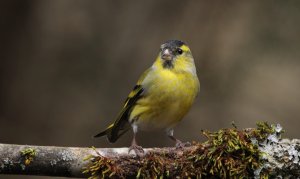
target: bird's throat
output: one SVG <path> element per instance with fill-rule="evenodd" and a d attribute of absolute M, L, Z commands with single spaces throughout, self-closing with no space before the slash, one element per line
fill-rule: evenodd
<path fill-rule="evenodd" d="M 174 66 L 172 62 L 172 60 L 166 60 L 164 61 L 163 62 L 163 68 L 167 69 L 171 69 L 175 67 Z"/>

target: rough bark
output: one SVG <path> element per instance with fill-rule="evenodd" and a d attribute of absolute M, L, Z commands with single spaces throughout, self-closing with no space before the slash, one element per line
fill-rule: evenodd
<path fill-rule="evenodd" d="M 90 161 L 84 159 L 88 156 L 95 156 L 100 155 L 109 159 L 114 159 L 118 163 L 122 170 L 128 170 L 127 174 L 131 176 L 138 173 L 140 165 L 139 161 L 144 157 L 138 157 L 133 154 L 128 154 L 128 148 L 100 148 L 96 149 L 88 148 L 64 147 L 48 146 L 34 146 L 24 145 L 0 144 L 0 174 L 38 175 L 51 176 L 73 177 L 84 178 L 89 176 L 82 173 L 83 169 Z M 281 176 L 285 177 L 287 176 L 300 177 L 300 165 L 299 161 L 300 155 L 300 140 L 296 139 L 292 140 L 286 139 L 282 139 L 282 140 L 264 145 L 261 145 L 261 150 L 265 153 L 264 157 L 265 161 L 261 168 L 255 171 L 258 177 L 260 170 L 263 168 L 268 170 L 272 176 Z M 192 145 L 179 150 L 174 148 L 153 148 L 145 149 L 145 154 L 154 153 L 163 154 L 170 153 L 180 157 L 184 151 L 192 150 L 196 147 Z M 32 161 L 26 162 L 26 156 L 21 152 L 28 149 L 33 149 L 36 154 L 32 157 Z M 170 171 L 170 173 L 175 172 L 179 172 L 177 171 Z"/>

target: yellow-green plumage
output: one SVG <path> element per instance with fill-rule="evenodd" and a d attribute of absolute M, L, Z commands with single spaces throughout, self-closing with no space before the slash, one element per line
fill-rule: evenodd
<path fill-rule="evenodd" d="M 117 118 L 117 120 L 104 131 L 95 137 L 106 135 L 108 136 L 109 141 L 113 142 L 131 127 L 130 125 L 134 126 L 134 130 L 147 130 L 162 129 L 171 130 L 184 116 L 188 112 L 196 97 L 199 91 L 200 86 L 197 76 L 193 58 L 189 47 L 180 41 L 172 40 L 173 41 L 168 41 L 161 46 L 161 50 L 154 64 L 147 70 L 143 74 L 138 81 L 133 91 L 129 95 L 122 109 Z"/>
<path fill-rule="evenodd" d="M 177 73 L 171 70 L 165 69 L 153 69 L 148 72 L 147 76 L 142 84 L 147 90 L 145 93 L 145 97 L 138 100 L 136 104 L 133 108 L 129 119 L 132 120 L 136 119 L 136 123 L 139 129 L 144 130 L 171 128 L 175 126 L 183 117 L 187 113 L 191 106 L 197 94 L 199 87 L 198 81 L 192 74 L 188 73 Z"/>

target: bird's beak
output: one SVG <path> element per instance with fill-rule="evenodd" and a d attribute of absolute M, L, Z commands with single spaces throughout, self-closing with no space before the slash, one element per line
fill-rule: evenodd
<path fill-rule="evenodd" d="M 164 60 L 168 60 L 168 61 L 172 60 L 173 56 L 170 49 L 167 48 L 163 50 L 161 56 L 162 59 Z"/>

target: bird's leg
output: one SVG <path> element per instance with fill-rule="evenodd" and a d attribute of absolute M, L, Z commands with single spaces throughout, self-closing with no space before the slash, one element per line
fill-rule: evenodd
<path fill-rule="evenodd" d="M 184 143 L 178 139 L 174 137 L 174 129 L 168 129 L 167 132 L 168 137 L 175 142 L 175 147 L 178 148 L 182 148 L 189 144 L 190 143 Z"/>
<path fill-rule="evenodd" d="M 136 139 L 136 135 L 137 131 L 138 131 L 137 126 L 136 124 L 132 124 L 133 133 L 133 137 L 131 145 L 129 148 L 128 154 L 129 153 L 130 153 L 131 150 L 135 150 L 133 151 L 138 155 L 143 154 L 144 152 L 143 148 L 141 146 L 137 145 Z"/>

